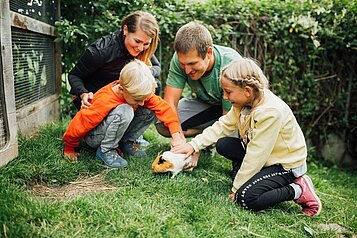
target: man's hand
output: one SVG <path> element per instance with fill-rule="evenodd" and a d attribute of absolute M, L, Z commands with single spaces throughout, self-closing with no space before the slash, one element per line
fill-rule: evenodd
<path fill-rule="evenodd" d="M 81 101 L 81 108 L 87 108 L 91 106 L 92 105 L 91 102 L 93 98 L 93 93 L 91 92 L 87 93 L 82 93 L 80 96 L 82 100 Z"/>
<path fill-rule="evenodd" d="M 171 135 L 172 137 L 171 148 L 179 146 L 186 144 L 186 140 L 183 134 L 184 133 L 176 132 Z"/>

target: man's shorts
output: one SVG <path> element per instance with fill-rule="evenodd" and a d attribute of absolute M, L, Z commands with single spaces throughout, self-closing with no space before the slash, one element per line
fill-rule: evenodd
<path fill-rule="evenodd" d="M 221 117 L 223 111 L 222 106 L 209 104 L 198 99 L 193 99 L 181 98 L 178 104 L 178 111 L 181 124 L 182 128 L 184 131 L 188 129 L 193 128 L 202 130 L 211 125 Z"/>

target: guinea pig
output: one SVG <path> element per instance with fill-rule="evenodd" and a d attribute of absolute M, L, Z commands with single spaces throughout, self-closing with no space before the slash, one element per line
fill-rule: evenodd
<path fill-rule="evenodd" d="M 171 172 L 172 175 L 171 178 L 174 178 L 177 174 L 183 170 L 186 163 L 190 163 L 192 160 L 192 156 L 189 156 L 185 161 L 185 154 L 176 154 L 172 152 L 168 151 L 164 151 L 162 155 L 158 155 L 154 161 L 152 165 L 152 168 L 155 173 L 162 173 Z M 192 171 L 193 167 L 189 169 L 184 169 L 187 170 Z"/>

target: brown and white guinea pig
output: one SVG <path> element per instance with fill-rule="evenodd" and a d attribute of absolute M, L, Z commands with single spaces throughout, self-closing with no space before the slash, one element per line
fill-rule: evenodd
<path fill-rule="evenodd" d="M 155 173 L 162 173 L 171 172 L 172 175 L 171 178 L 174 178 L 178 173 L 182 171 L 186 163 L 190 163 L 192 160 L 192 156 L 189 156 L 185 161 L 185 154 L 176 154 L 172 152 L 168 151 L 164 151 L 162 155 L 158 155 L 154 161 L 152 165 L 152 168 Z M 188 169 L 186 170 L 192 171 L 192 168 Z"/>

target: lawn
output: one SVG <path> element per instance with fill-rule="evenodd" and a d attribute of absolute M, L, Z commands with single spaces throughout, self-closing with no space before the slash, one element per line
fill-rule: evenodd
<path fill-rule="evenodd" d="M 19 138 L 19 157 L 0 169 L 0 234 L 4 237 L 312 237 L 357 237 L 357 171 L 341 171 L 309 158 L 308 173 L 314 182 L 323 204 L 323 211 L 318 217 L 310 218 L 302 214 L 299 206 L 293 202 L 285 202 L 265 211 L 257 213 L 245 210 L 229 201 L 228 197 L 232 182 L 229 177 L 230 163 L 222 157 L 206 152 L 202 154 L 197 168 L 190 172 L 183 172 L 173 179 L 167 174 L 155 175 L 151 169 L 152 162 L 158 153 L 168 149 L 170 141 L 159 136 L 152 126 L 145 133 L 145 138 L 151 141 L 151 145 L 147 148 L 148 157 L 140 159 L 134 158 L 128 160 L 129 164 L 126 169 L 106 169 L 101 162 L 95 159 L 94 151 L 82 150 L 78 162 L 72 162 L 63 158 L 61 137 L 69 121 L 65 120 L 50 124 L 41 129 L 39 133 L 31 138 Z"/>

